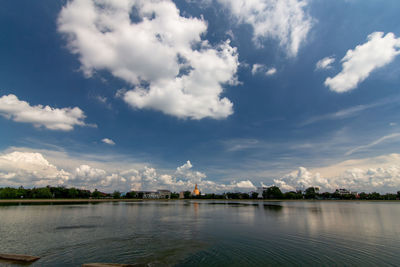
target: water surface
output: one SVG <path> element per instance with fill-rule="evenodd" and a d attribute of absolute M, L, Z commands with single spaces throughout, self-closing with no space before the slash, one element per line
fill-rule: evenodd
<path fill-rule="evenodd" d="M 0 253 L 31 254 L 42 258 L 30 266 L 79 266 L 84 263 L 95 262 L 138 263 L 150 266 L 309 266 L 340 266 L 395 266 L 400 264 L 400 202 L 382 202 L 298 201 L 276 202 L 226 201 L 192 201 L 156 201 L 85 204 L 29 205 L 0 205 Z"/>

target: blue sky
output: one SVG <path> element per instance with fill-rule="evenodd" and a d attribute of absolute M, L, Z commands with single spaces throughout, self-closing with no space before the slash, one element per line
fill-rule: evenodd
<path fill-rule="evenodd" d="M 40 186 L 49 184 L 126 191 L 131 190 L 166 188 L 177 191 L 192 188 L 197 182 L 203 192 L 253 190 L 254 186 L 275 184 L 286 190 L 302 189 L 309 186 L 318 186 L 328 191 L 343 187 L 359 191 L 393 192 L 400 190 L 399 117 L 400 47 L 400 26 L 398 18 L 399 1 L 346 1 L 288 0 L 276 2 L 271 0 L 239 1 L 218 0 L 188 1 L 136 1 L 3 1 L 0 13 L 0 78 L 0 186 Z"/>

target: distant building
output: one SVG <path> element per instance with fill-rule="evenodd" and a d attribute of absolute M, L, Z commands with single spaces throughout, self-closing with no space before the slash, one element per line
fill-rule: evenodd
<path fill-rule="evenodd" d="M 340 189 L 336 189 L 335 193 L 342 195 L 355 195 L 356 197 L 358 196 L 358 192 L 354 191 L 347 190 L 347 189 L 342 188 Z"/>
<path fill-rule="evenodd" d="M 179 199 L 184 199 L 184 191 L 181 191 L 179 194 Z"/>
<path fill-rule="evenodd" d="M 142 196 L 143 199 L 169 199 L 171 195 L 171 192 L 168 190 L 158 190 L 156 191 L 137 191 L 137 194 Z"/>
<path fill-rule="evenodd" d="M 167 190 L 157 190 L 160 199 L 170 199 L 171 197 L 171 191 Z"/>
<path fill-rule="evenodd" d="M 342 188 L 340 189 L 336 189 L 335 193 L 337 193 L 341 195 L 350 194 L 350 191 L 346 189 Z"/>
<path fill-rule="evenodd" d="M 263 192 L 269 188 L 263 186 L 261 187 L 257 187 L 257 191 L 256 192 L 258 193 L 258 197 L 259 199 L 263 198 Z"/>
<path fill-rule="evenodd" d="M 200 192 L 197 186 L 197 185 L 196 183 L 195 188 L 192 194 L 194 196 L 199 196 L 200 194 Z"/>

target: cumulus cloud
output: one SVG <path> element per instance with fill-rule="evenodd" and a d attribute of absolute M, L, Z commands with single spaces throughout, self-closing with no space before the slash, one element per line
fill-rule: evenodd
<path fill-rule="evenodd" d="M 300 47 L 306 40 L 308 34 L 313 24 L 312 19 L 305 10 L 308 1 L 296 0 L 254 0 L 250 1 L 246 0 L 218 0 L 223 6 L 229 9 L 231 13 L 239 23 L 243 23 L 251 25 L 253 29 L 253 42 L 258 46 L 262 46 L 263 39 L 270 38 L 277 39 L 284 48 L 289 56 L 296 56 Z"/>
<path fill-rule="evenodd" d="M 239 63 L 236 49 L 231 46 L 229 40 L 213 46 L 206 40 L 201 39 L 207 30 L 207 24 L 203 19 L 180 16 L 179 11 L 172 1 L 121 0 L 117 1 L 94 0 L 90 1 L 75 0 L 68 2 L 61 12 L 58 19 L 58 30 L 67 36 L 68 46 L 71 52 L 79 56 L 82 71 L 89 77 L 97 70 L 108 70 L 112 75 L 129 83 L 134 88 L 123 93 L 121 98 L 134 108 L 145 109 L 154 109 L 181 118 L 201 119 L 207 117 L 217 119 L 225 118 L 233 113 L 233 103 L 225 97 L 221 97 L 224 85 L 237 83 L 236 74 Z"/>
<path fill-rule="evenodd" d="M 238 181 L 233 181 L 228 184 L 219 183 L 208 180 L 206 174 L 198 171 L 193 170 L 192 162 L 188 161 L 184 164 L 171 171 L 157 171 L 155 168 L 146 166 L 138 168 L 114 169 L 116 168 L 103 168 L 87 164 L 82 164 L 77 167 L 71 169 L 65 170 L 51 163 L 41 153 L 31 152 L 15 151 L 7 153 L 0 154 L 0 187 L 7 186 L 12 186 L 17 187 L 21 185 L 26 187 L 55 185 L 71 186 L 93 190 L 96 189 L 108 192 L 115 190 L 125 191 L 136 190 L 145 190 L 168 189 L 173 191 L 192 190 L 197 183 L 202 192 L 248 191 L 255 188 L 250 180 Z M 100 165 L 101 163 L 91 162 L 95 165 Z"/>
<path fill-rule="evenodd" d="M 342 63 L 342 71 L 332 78 L 328 77 L 325 81 L 325 86 L 329 87 L 331 90 L 340 93 L 349 91 L 354 89 L 369 76 L 371 72 L 392 62 L 396 56 L 400 53 L 400 38 L 398 38 L 392 33 L 387 33 L 385 36 L 383 32 L 375 32 L 367 36 L 369 37 L 366 43 L 356 46 L 354 50 L 349 49 L 341 61 Z"/>
<path fill-rule="evenodd" d="M 82 126 L 86 125 L 84 121 L 85 117 L 84 113 L 79 107 L 69 108 L 53 108 L 49 106 L 38 105 L 32 106 L 26 101 L 19 100 L 17 96 L 11 94 L 0 97 L 0 115 L 8 119 L 18 122 L 31 123 L 36 127 L 44 127 L 51 130 L 57 130 L 68 131 L 73 130 L 75 125 Z"/>
<path fill-rule="evenodd" d="M 235 184 L 236 187 L 239 188 L 255 189 L 256 188 L 253 183 L 249 180 L 244 180 L 246 181 L 241 181 Z"/>
<path fill-rule="evenodd" d="M 188 160 L 185 164 L 177 168 L 176 175 L 178 176 L 182 176 L 187 178 L 194 182 L 198 182 L 199 183 L 204 178 L 206 178 L 206 176 L 204 173 L 197 171 L 193 171 L 191 170 L 193 166 L 192 165 L 190 161 Z"/>
<path fill-rule="evenodd" d="M 88 165 L 84 165 L 81 165 L 75 169 L 75 174 L 74 179 L 82 180 L 86 180 L 93 181 L 99 180 L 105 176 L 106 175 L 106 171 L 101 169 L 94 168 Z"/>
<path fill-rule="evenodd" d="M 355 191 L 365 191 L 370 192 L 377 191 L 382 193 L 391 192 L 396 192 L 400 186 L 400 154 L 391 154 L 367 159 L 355 160 L 349 160 L 333 165 L 317 169 L 311 170 L 301 167 L 297 170 L 290 173 L 279 179 L 274 179 L 274 184 L 285 190 L 305 189 L 312 186 L 320 187 L 321 191 L 333 191 L 338 188 L 346 188 Z"/>
<path fill-rule="evenodd" d="M 111 139 L 107 138 L 103 138 L 105 139 L 102 139 L 102 142 L 109 145 L 115 145 L 115 142 Z"/>
<path fill-rule="evenodd" d="M 320 70 L 329 69 L 331 68 L 331 63 L 332 65 L 335 61 L 335 58 L 332 56 L 328 57 L 326 57 L 320 60 L 316 63 L 316 70 Z"/>
<path fill-rule="evenodd" d="M 262 64 L 256 64 L 258 63 L 254 64 L 253 65 L 251 71 L 252 75 L 257 75 L 255 74 L 261 73 L 267 76 L 271 76 L 275 74 L 277 70 L 275 69 L 277 68 L 267 68 L 267 66 Z"/>
<path fill-rule="evenodd" d="M 70 173 L 59 168 L 50 163 L 44 158 L 42 154 L 38 153 L 24 152 L 15 151 L 7 154 L 0 154 L 0 185 L 1 183 L 13 186 L 28 185 L 32 186 L 41 185 L 44 183 L 47 185 L 61 185 L 68 181 L 70 177 Z"/>
<path fill-rule="evenodd" d="M 310 172 L 304 167 L 300 167 L 297 171 L 292 172 L 280 179 L 274 179 L 274 183 L 281 188 L 285 190 L 305 189 L 309 187 L 315 186 L 326 189 L 331 190 L 338 186 L 330 183 L 327 179 L 321 177 L 319 173 L 314 174 Z"/>

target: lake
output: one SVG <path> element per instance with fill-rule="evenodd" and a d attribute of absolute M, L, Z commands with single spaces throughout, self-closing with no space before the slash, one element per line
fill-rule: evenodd
<path fill-rule="evenodd" d="M 244 201 L 181 201 L 108 202 L 95 204 L 45 204 L 41 205 L 13 204 L 0 204 L 0 253 L 28 254 L 42 257 L 33 266 L 79 266 L 84 263 L 96 262 L 137 263 L 147 266 L 319 266 L 347 265 L 368 266 L 400 266 L 400 202 L 328 201 L 284 201 L 280 202 Z"/>

